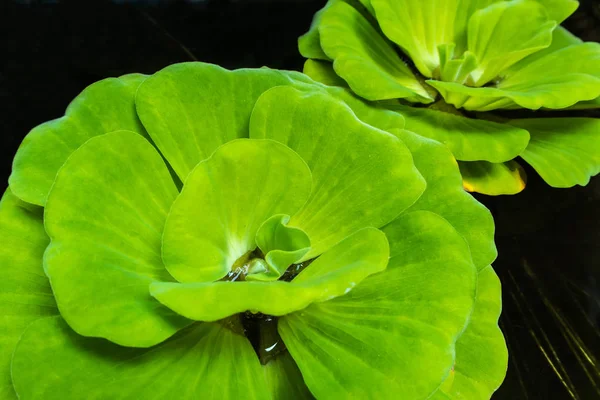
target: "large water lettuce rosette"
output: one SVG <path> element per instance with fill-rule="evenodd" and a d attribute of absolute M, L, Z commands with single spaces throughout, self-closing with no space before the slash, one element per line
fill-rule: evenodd
<path fill-rule="evenodd" d="M 526 186 L 525 171 L 514 158 L 520 157 L 532 166 L 549 185 L 560 188 L 588 184 L 590 177 L 600 173 L 600 119 L 581 117 L 565 118 L 553 111 L 600 107 L 600 43 L 583 42 L 558 25 L 577 9 L 578 1 L 570 0 L 329 0 L 324 8 L 316 14 L 309 32 L 299 39 L 300 52 L 307 58 L 304 71 L 315 79 L 331 85 L 347 86 L 360 97 L 370 101 L 385 101 L 389 108 L 406 116 L 408 129 L 446 144 L 457 158 L 466 189 L 493 195 L 518 193 Z M 515 114 L 514 110 L 530 111 Z"/>
<path fill-rule="evenodd" d="M 0 344 L 0 397 L 6 399 L 168 399 L 411 398 L 487 398 L 502 383 L 508 355 L 497 322 L 500 311 L 500 284 L 490 264 L 496 256 L 490 213 L 461 189 L 459 172 L 450 153 L 438 143 L 403 130 L 401 116 L 364 104 L 347 93 L 318 84 L 300 74 L 263 69 L 228 71 L 210 64 L 187 63 L 170 66 L 150 77 L 135 74 L 103 80 L 86 88 L 69 106 L 65 116 L 32 129 L 16 154 L 10 185 L 0 204 L 0 314 L 3 328 Z M 368 120 L 395 127 L 396 136 L 369 124 Z"/>

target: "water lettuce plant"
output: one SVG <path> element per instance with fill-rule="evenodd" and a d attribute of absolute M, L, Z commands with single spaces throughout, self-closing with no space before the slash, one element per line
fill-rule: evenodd
<path fill-rule="evenodd" d="M 102 80 L 86 88 L 68 107 L 65 116 L 32 129 L 17 152 L 9 185 L 0 203 L 0 324 L 0 397 L 4 399 L 241 399 L 336 398 L 488 399 L 504 379 L 507 363 L 506 346 L 497 322 L 500 311 L 500 283 L 490 264 L 496 256 L 490 212 L 462 189 L 460 174 L 451 154 L 443 145 L 403 129 L 403 116 L 359 101 L 345 89 L 325 87 L 301 74 L 266 69 L 229 71 L 207 63 L 186 63 L 170 66 L 149 77 L 137 74 Z"/>
<path fill-rule="evenodd" d="M 388 108 L 407 116 L 406 128 L 447 145 L 458 161 L 466 189 L 492 195 L 517 193 L 525 187 L 526 177 L 523 169 L 515 159 L 519 157 L 532 166 L 549 185 L 560 188 L 588 184 L 590 177 L 600 172 L 600 119 L 581 117 L 564 118 L 558 111 L 600 107 L 600 43 L 583 42 L 559 25 L 577 9 L 578 1 L 569 0 L 330 0 L 315 16 L 310 30 L 299 39 L 299 48 L 306 61 L 304 71 L 314 79 L 330 85 L 348 87 L 364 100 L 385 103 Z"/>

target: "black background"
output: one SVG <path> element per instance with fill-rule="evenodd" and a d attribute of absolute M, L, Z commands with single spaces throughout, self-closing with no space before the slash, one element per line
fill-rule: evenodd
<path fill-rule="evenodd" d="M 22 1 L 0 0 L 0 150 L 0 178 L 6 186 L 13 156 L 24 136 L 37 124 L 61 116 L 69 102 L 86 86 L 103 78 L 133 72 L 152 73 L 172 63 L 194 60 L 216 63 L 228 68 L 268 66 L 274 68 L 301 70 L 303 59 L 297 52 L 296 38 L 308 29 L 313 13 L 323 6 L 324 1 L 291 0 L 121 1 L 80 0 L 64 1 Z M 493 212 L 497 226 L 496 240 L 500 255 L 494 265 L 503 283 L 504 309 L 500 324 L 507 338 L 510 354 L 508 376 L 493 399 L 600 399 L 600 179 L 595 177 L 586 188 L 554 189 L 544 184 L 534 171 L 527 167 L 529 178 L 527 189 L 519 195 L 494 197 L 476 196 Z M 567 27 L 585 40 L 600 41 L 600 5 L 594 0 L 583 1 L 577 13 L 566 22 Z"/>

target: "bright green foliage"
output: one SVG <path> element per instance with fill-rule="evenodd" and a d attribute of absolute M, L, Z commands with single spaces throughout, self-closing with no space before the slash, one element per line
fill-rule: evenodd
<path fill-rule="evenodd" d="M 467 244 L 446 221 L 430 212 L 407 213 L 383 229 L 390 241 L 390 261 L 386 270 L 365 280 L 347 295 L 321 304 L 316 304 L 280 319 L 279 331 L 291 354 L 297 362 L 307 384 L 318 398 L 346 398 L 350 392 L 356 398 L 402 399 L 406 398 L 425 399 L 435 390 L 448 373 L 453 363 L 454 355 L 448 343 L 453 343 L 464 328 L 464 311 L 472 308 L 476 279 L 476 272 L 469 257 L 464 257 Z M 438 278 L 444 281 L 444 286 L 434 283 Z M 378 349 L 391 349 L 384 353 Z M 344 365 L 342 370 L 337 366 Z"/>
<path fill-rule="evenodd" d="M 524 189 L 526 185 L 526 173 L 516 161 L 512 160 L 501 163 L 492 163 L 485 161 L 463 162 L 459 162 L 459 168 L 463 178 L 463 185 L 468 192 L 481 191 L 491 195 L 514 194 L 518 193 Z"/>
<path fill-rule="evenodd" d="M 438 46 L 451 43 L 455 29 L 453 18 L 460 8 L 461 0 L 433 0 L 420 2 L 411 0 L 371 0 L 379 25 L 386 36 L 403 50 L 414 62 L 416 67 L 423 76 L 432 77 L 435 69 L 439 66 L 439 59 Z M 434 25 L 437 29 L 427 29 L 428 25 Z"/>
<path fill-rule="evenodd" d="M 389 255 L 387 240 L 381 231 L 371 228 L 365 228 L 348 237 L 325 253 L 301 272 L 292 282 L 281 281 L 269 282 L 234 282 L 228 281 L 205 283 L 154 283 L 150 285 L 150 294 L 163 304 L 179 314 L 191 319 L 201 321 L 216 321 L 244 311 L 280 316 L 306 308 L 310 303 L 326 301 L 346 294 L 368 276 L 381 271 L 386 267 Z"/>
<path fill-rule="evenodd" d="M 188 324 L 187 320 L 165 310 L 157 312 L 155 303 L 148 295 L 148 285 L 154 281 L 172 280 L 162 264 L 160 251 L 162 233 L 169 208 L 177 194 L 177 190 L 160 155 L 145 139 L 130 131 L 118 131 L 91 139 L 74 152 L 59 171 L 47 201 L 43 223 L 51 240 L 44 257 L 44 268 L 51 283 L 61 314 L 74 330 L 83 336 L 102 337 L 125 346 L 146 347 L 159 343 Z"/>
<path fill-rule="evenodd" d="M 522 125 L 510 124 L 506 118 L 493 113 L 498 110 L 543 110 L 599 108 L 600 101 L 600 44 L 583 42 L 558 25 L 579 6 L 576 0 L 374 0 L 331 0 L 316 14 L 309 31 L 299 39 L 300 52 L 307 58 L 305 73 L 324 84 L 350 88 L 357 95 L 368 101 L 380 101 L 379 105 L 407 117 L 406 128 L 418 134 L 441 142 L 448 146 L 458 161 L 477 162 L 461 168 L 467 190 L 493 195 L 518 193 L 525 179 L 517 179 L 516 170 L 524 173 L 514 160 L 519 155 L 527 162 L 535 157 L 535 168 L 546 182 L 555 187 L 567 187 L 585 184 L 600 168 L 596 153 L 570 165 L 579 173 L 567 173 L 553 161 L 564 157 L 558 146 L 543 151 L 527 152 L 531 132 Z M 576 128 L 554 132 L 562 137 L 560 146 L 579 147 L 584 136 L 588 142 L 600 143 L 600 131 L 578 130 L 577 119 L 566 118 L 558 125 Z"/>
<path fill-rule="evenodd" d="M 307 202 L 290 221 L 290 226 L 299 227 L 308 234 L 311 240 L 311 250 L 304 258 L 309 259 L 319 254 L 362 226 L 382 226 L 391 221 L 417 200 L 426 187 L 425 182 L 414 165 L 410 152 L 404 144 L 391 135 L 363 123 L 343 104 L 330 96 L 312 92 L 305 94 L 291 87 L 277 87 L 266 92 L 259 100 L 252 115 L 250 126 L 250 138 L 272 139 L 285 144 L 295 151 L 306 161 L 312 172 L 313 190 Z"/>
<path fill-rule="evenodd" d="M 257 274 L 255 273 L 247 275 L 246 280 L 270 280 L 279 279 L 284 273 L 290 265 L 299 263 L 310 249 L 310 239 L 306 233 L 298 228 L 286 226 L 290 219 L 289 215 L 280 214 L 274 215 L 265 221 L 257 231 L 255 241 L 257 246 L 265 256 L 264 258 L 268 266 L 268 270 Z"/>
<path fill-rule="evenodd" d="M 249 141 L 244 139 L 231 142 L 218 148 L 211 157 L 197 165 L 186 179 L 183 190 L 173 205 L 165 226 L 162 251 L 166 268 L 179 282 L 210 282 L 224 278 L 239 258 L 256 247 L 256 233 L 265 220 L 276 214 L 295 214 L 307 200 L 311 189 L 311 171 L 301 157 L 284 145 L 273 141 Z"/>
<path fill-rule="evenodd" d="M 129 107 L 124 107 L 122 92 L 116 90 L 111 104 L 112 79 L 90 86 L 106 90 L 92 97 L 88 88 L 76 101 L 78 106 L 50 130 L 35 128 L 17 154 L 12 181 L 20 190 L 6 191 L 0 207 L 0 265 L 0 395 L 8 399 L 168 399 L 427 398 L 439 389 L 490 394 L 502 381 L 505 371 L 506 348 L 498 328 L 499 288 L 488 265 L 496 258 L 490 212 L 463 190 L 456 160 L 442 144 L 404 129 L 406 120 L 398 112 L 363 102 L 346 89 L 322 85 L 301 74 L 266 69 L 229 71 L 210 64 L 187 63 L 170 66 L 130 88 Z M 97 124 L 95 112 L 87 122 L 84 110 L 113 110 L 133 113 Z M 83 142 L 70 123 L 77 118 L 98 128 Z M 503 152 L 512 153 L 526 130 L 510 125 L 504 134 L 515 139 Z M 126 122 L 139 118 L 145 127 L 136 129 Z M 30 150 L 42 147 L 50 154 L 47 158 Z M 453 387 L 447 381 L 453 370 L 457 373 Z M 474 371 L 486 372 L 476 382 Z"/>
<path fill-rule="evenodd" d="M 150 349 L 125 348 L 106 341 L 79 336 L 59 317 L 38 319 L 26 331 L 18 344 L 12 364 L 14 386 L 21 399 L 46 399 L 50 400 L 83 399 L 103 400 L 108 399 L 195 399 L 199 398 L 233 400 L 239 399 L 266 400 L 270 398 L 260 364 L 248 340 L 218 323 L 197 324 L 181 332 L 170 340 Z"/>
<path fill-rule="evenodd" d="M 336 74 L 332 67 L 331 63 L 319 60 L 311 59 L 307 59 L 304 65 L 303 72 L 310 77 L 316 81 L 331 86 L 347 87 L 346 82 Z"/>
<path fill-rule="evenodd" d="M 180 63 L 168 67 L 151 76 L 139 90 L 136 96 L 136 108 L 139 116 L 150 136 L 161 152 L 167 159 L 181 180 L 185 180 L 189 172 L 201 161 L 206 159 L 221 145 L 234 139 L 247 137 L 249 118 L 258 97 L 265 91 L 273 86 L 291 84 L 294 75 L 278 71 L 263 69 L 257 70 L 243 69 L 228 71 L 218 66 L 195 63 Z"/>
<path fill-rule="evenodd" d="M 415 134 L 406 130 L 398 130 L 393 133 L 406 143 L 413 155 L 415 164 L 428 183 L 427 189 L 414 205 L 408 211 L 426 210 L 434 212 L 450 222 L 453 226 L 468 242 L 474 264 L 478 270 L 483 268 L 495 260 L 497 253 L 495 246 L 489 238 L 494 236 L 494 226 L 491 213 L 471 196 L 465 192 L 461 186 L 461 177 L 452 154 L 445 147 L 434 141 Z"/>
<path fill-rule="evenodd" d="M 333 60 L 333 67 L 344 79 L 352 89 L 368 100 L 378 100 L 398 98 L 406 98 L 427 103 L 432 101 L 431 97 L 423 86 L 418 82 L 408 66 L 404 64 L 390 43 L 383 37 L 377 31 L 365 17 L 349 4 L 339 1 L 326 10 L 323 17 L 323 22 L 319 29 L 323 51 Z"/>
<path fill-rule="evenodd" d="M 139 74 L 131 74 L 116 78 L 109 78 L 91 85 L 72 101 L 63 117 L 39 125 L 30 132 L 21 145 L 13 163 L 13 171 L 9 181 L 12 191 L 23 200 L 36 205 L 44 205 L 48 194 L 58 170 L 73 151 L 92 137 L 116 130 L 130 130 L 148 137 L 135 112 L 134 97 L 137 89 L 147 76 Z"/>
<path fill-rule="evenodd" d="M 12 387 L 10 372 L 11 359 L 15 347 L 23 332 L 32 321 L 43 317 L 57 315 L 58 311 L 50 286 L 42 268 L 42 256 L 50 240 L 44 230 L 41 208 L 22 202 L 8 189 L 4 194 L 0 202 L 0 235 L 2 242 L 0 249 L 0 324 L 2 331 L 0 338 L 0 399 L 16 400 L 17 398 Z"/>
<path fill-rule="evenodd" d="M 447 108 L 440 110 L 429 108 L 419 108 L 400 105 L 392 107 L 406 117 L 405 128 L 425 137 L 435 140 L 444 144 L 448 147 L 458 161 L 477 161 L 486 160 L 492 162 L 502 162 L 510 160 L 520 155 L 529 143 L 529 133 L 524 129 L 511 125 L 480 119 L 467 118 L 459 113 L 450 112 Z"/>
<path fill-rule="evenodd" d="M 263 368 L 273 399 L 288 399 L 309 400 L 314 398 L 304 383 L 302 375 L 290 354 L 286 352 L 267 363 Z"/>
<path fill-rule="evenodd" d="M 468 400 L 469 399 L 489 398 L 498 387 L 508 363 L 506 347 L 502 333 L 497 325 L 497 321 L 501 311 L 501 289 L 500 282 L 491 265 L 479 272 L 475 306 L 468 325 L 457 342 L 457 356 L 455 365 L 446 381 L 439 390 L 451 398 Z M 484 347 L 490 350 L 485 352 L 476 350 Z"/>
<path fill-rule="evenodd" d="M 533 0 L 515 0 L 508 2 L 500 2 L 475 12 L 469 21 L 468 30 L 468 51 L 473 54 L 477 67 L 471 72 L 472 86 L 481 86 L 500 75 L 501 72 L 527 56 L 549 46 L 552 39 L 552 31 L 556 26 L 556 22 L 549 19 L 545 7 Z M 524 15 L 528 15 L 528 24 L 522 24 L 519 19 Z"/>
<path fill-rule="evenodd" d="M 455 106 L 475 111 L 488 111 L 501 108 L 512 109 L 520 107 L 535 110 L 541 108 L 560 109 L 569 107 L 580 101 L 592 100 L 600 95 L 600 43 L 583 43 L 558 50 L 524 65 L 518 70 L 506 75 L 503 80 L 494 87 L 475 88 L 449 82 L 433 81 L 427 82 L 437 89 L 447 102 Z M 583 59 L 574 65 L 572 60 L 578 58 Z"/>
<path fill-rule="evenodd" d="M 600 141 L 597 136 L 600 131 L 600 120 L 591 118 L 549 118 L 545 119 L 527 119 L 513 120 L 508 123 L 526 129 L 532 134 L 530 144 L 521 156 L 548 182 L 555 187 L 570 187 L 576 184 L 585 185 L 589 182 L 590 177 L 600 173 Z"/>
<path fill-rule="evenodd" d="M 420 198 L 409 208 L 410 211 L 419 210 L 431 210 L 448 220 L 465 238 L 470 246 L 473 259 L 478 269 L 483 268 L 488 265 L 496 258 L 497 252 L 492 240 L 494 233 L 494 227 L 492 217 L 489 211 L 464 191 L 461 186 L 461 177 L 455 159 L 446 147 L 435 141 L 403 129 L 406 123 L 401 114 L 363 102 L 358 101 L 347 90 L 333 87 L 325 87 L 323 91 L 342 101 L 351 107 L 357 117 L 366 123 L 391 133 L 401 139 L 411 152 L 415 165 L 428 184 Z M 311 92 L 317 91 L 312 85 Z M 410 125 L 415 119 L 406 122 Z"/>

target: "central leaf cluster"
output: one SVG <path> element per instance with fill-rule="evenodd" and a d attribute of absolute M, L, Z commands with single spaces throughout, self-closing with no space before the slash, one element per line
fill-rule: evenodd
<path fill-rule="evenodd" d="M 310 249 L 310 239 L 301 229 L 286 226 L 290 219 L 290 215 L 280 214 L 271 217 L 264 222 L 257 231 L 255 241 L 257 247 L 238 258 L 224 279 L 232 281 L 240 280 L 249 280 L 270 281 L 280 279 L 292 264 L 301 262 L 303 257 Z"/>

